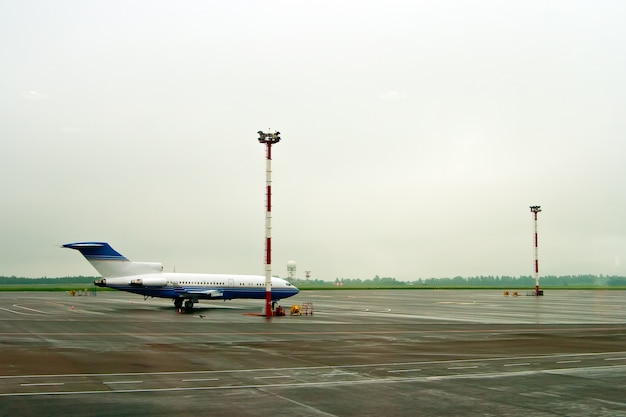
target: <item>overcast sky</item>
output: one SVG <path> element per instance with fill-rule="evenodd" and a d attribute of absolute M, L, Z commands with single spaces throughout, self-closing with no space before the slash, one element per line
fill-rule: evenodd
<path fill-rule="evenodd" d="M 61 244 L 78 241 L 106 241 L 133 261 L 163 261 L 166 271 L 264 274 L 265 149 L 257 140 L 257 130 L 281 130 L 283 140 L 273 148 L 273 273 L 285 277 L 287 261 L 296 260 L 299 278 L 309 269 L 317 279 L 392 277 L 401 280 L 435 277 L 533 274 L 533 223 L 529 205 L 539 205 L 540 275 L 593 274 L 626 275 L 626 3 L 619 1 L 476 0 L 412 1 L 261 0 L 209 1 L 33 1 L 0 2 L 0 275 L 25 277 L 97 275 L 78 252 L 58 248 Z"/>

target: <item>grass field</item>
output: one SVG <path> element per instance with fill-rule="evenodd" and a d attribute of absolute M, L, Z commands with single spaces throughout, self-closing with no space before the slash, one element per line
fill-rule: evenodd
<path fill-rule="evenodd" d="M 10 291 L 18 292 L 31 291 L 44 291 L 49 292 L 58 291 L 62 292 L 77 291 L 93 291 L 95 288 L 93 283 L 87 283 L 83 285 L 71 284 L 16 284 L 0 285 L 0 290 L 5 292 Z M 107 290 L 106 291 L 112 290 L 107 288 L 98 288 L 99 291 Z"/>

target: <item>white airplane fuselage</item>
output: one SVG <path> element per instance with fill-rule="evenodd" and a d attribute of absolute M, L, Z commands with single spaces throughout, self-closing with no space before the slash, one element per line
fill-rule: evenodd
<path fill-rule="evenodd" d="M 170 298 L 174 300 L 175 307 L 180 308 L 184 305 L 187 309 L 193 308 L 193 304 L 201 299 L 222 300 L 230 300 L 239 298 L 256 299 L 267 299 L 267 293 L 269 289 L 271 300 L 276 301 L 299 294 L 299 290 L 288 281 L 277 277 L 272 277 L 268 288 L 265 277 L 254 275 L 171 273 L 162 272 L 163 268 L 162 263 L 150 262 L 133 262 L 115 250 L 107 242 L 77 242 L 63 245 L 63 247 L 78 250 L 103 277 L 94 281 L 95 286 L 106 287 L 150 297 Z"/>
<path fill-rule="evenodd" d="M 162 273 L 145 274 L 130 276 L 103 278 L 95 281 L 96 286 L 107 287 L 151 297 L 170 298 L 190 298 L 196 301 L 200 299 L 217 299 L 230 300 L 239 298 L 258 299 L 266 299 L 266 287 L 265 276 L 242 275 L 206 274 L 182 273 Z M 273 300 L 280 300 L 297 294 L 299 290 L 286 280 L 280 278 L 272 277 L 271 284 L 271 296 Z"/>

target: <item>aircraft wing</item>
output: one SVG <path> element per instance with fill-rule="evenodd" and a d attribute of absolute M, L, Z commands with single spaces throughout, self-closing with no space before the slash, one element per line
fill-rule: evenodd
<path fill-rule="evenodd" d="M 201 290 L 195 290 L 192 289 L 184 291 L 188 294 L 191 294 L 202 295 L 210 297 L 220 297 L 224 294 L 220 291 L 215 289 Z"/>

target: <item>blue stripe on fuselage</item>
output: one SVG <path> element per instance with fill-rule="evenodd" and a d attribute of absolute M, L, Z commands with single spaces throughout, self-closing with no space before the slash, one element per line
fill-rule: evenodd
<path fill-rule="evenodd" d="M 126 285 L 107 285 L 108 287 L 124 291 L 152 297 L 163 298 L 183 298 L 212 299 L 223 299 L 227 300 L 240 298 L 259 299 L 266 299 L 265 288 L 235 288 L 229 287 L 225 288 L 213 287 L 162 287 L 158 288 L 144 287 L 138 287 Z M 290 297 L 296 295 L 299 291 L 292 289 L 272 289 L 271 293 L 273 300 L 277 300 Z M 200 292 L 215 291 L 222 293 L 220 296 L 211 296 Z"/>

